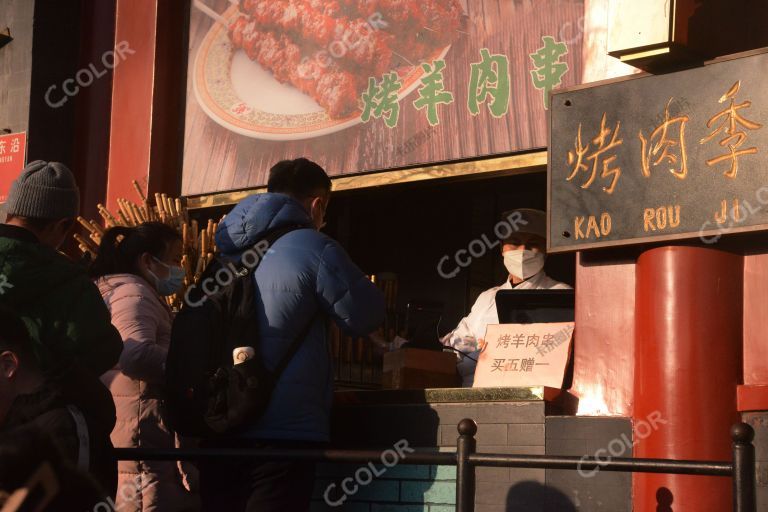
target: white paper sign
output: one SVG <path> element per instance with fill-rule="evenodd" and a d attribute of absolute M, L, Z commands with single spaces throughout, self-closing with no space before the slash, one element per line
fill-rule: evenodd
<path fill-rule="evenodd" d="M 494 324 L 488 325 L 484 340 L 485 344 L 478 360 L 473 387 L 518 387 L 545 386 L 559 389 L 562 385 L 569 358 L 571 342 L 574 329 L 574 322 L 557 323 L 517 324 Z"/>

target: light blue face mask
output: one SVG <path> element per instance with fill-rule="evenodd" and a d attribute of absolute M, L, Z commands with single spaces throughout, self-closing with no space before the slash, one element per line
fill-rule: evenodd
<path fill-rule="evenodd" d="M 165 263 L 153 256 L 154 261 L 169 269 L 169 277 L 165 279 L 159 279 L 150 269 L 146 270 L 151 274 L 155 281 L 155 285 L 158 292 L 161 296 L 169 296 L 178 292 L 182 289 L 184 280 L 186 273 L 183 268 L 176 266 L 172 266 Z"/>

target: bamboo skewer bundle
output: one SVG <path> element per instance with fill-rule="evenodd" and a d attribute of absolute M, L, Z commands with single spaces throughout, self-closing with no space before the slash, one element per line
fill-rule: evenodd
<path fill-rule="evenodd" d="M 205 268 L 215 257 L 217 250 L 215 243 L 215 233 L 219 223 L 210 220 L 201 230 L 196 220 L 189 221 L 189 215 L 180 198 L 174 198 L 158 193 L 154 195 L 155 205 L 150 204 L 148 197 L 137 181 L 133 180 L 133 186 L 139 198 L 138 203 L 122 198 L 117 198 L 118 208 L 115 215 L 102 204 L 97 205 L 101 223 L 81 217 L 76 219 L 87 231 L 87 237 L 79 233 L 73 235 L 82 253 L 94 259 L 97 255 L 102 238 L 107 229 L 120 226 L 133 227 L 146 222 L 162 222 L 177 229 L 181 235 L 183 247 L 181 266 L 185 269 L 186 275 L 183 290 L 174 296 L 167 298 L 169 305 L 175 308 L 181 307 L 185 291 L 190 286 L 198 282 Z"/>

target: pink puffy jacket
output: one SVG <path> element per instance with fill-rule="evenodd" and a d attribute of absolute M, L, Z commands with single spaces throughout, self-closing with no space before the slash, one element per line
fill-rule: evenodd
<path fill-rule="evenodd" d="M 117 366 L 103 375 L 101 380 L 109 387 L 115 402 L 118 420 L 111 436 L 114 447 L 135 447 L 169 449 L 179 445 L 177 438 L 164 422 L 162 407 L 164 366 L 170 341 L 172 313 L 150 285 L 143 278 L 130 274 L 116 274 L 103 277 L 96 282 L 112 316 L 112 323 L 120 332 L 124 347 Z M 196 474 L 191 466 L 162 461 L 120 461 L 118 468 L 118 489 L 116 503 L 120 512 L 193 511 L 199 509 L 197 495 L 189 490 L 196 487 Z"/>

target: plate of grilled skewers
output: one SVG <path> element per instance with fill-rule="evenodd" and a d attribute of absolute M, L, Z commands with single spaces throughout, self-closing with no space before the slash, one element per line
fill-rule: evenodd
<path fill-rule="evenodd" d="M 195 0 L 193 5 L 216 21 L 201 42 L 192 67 L 193 90 L 199 105 L 216 123 L 236 133 L 258 139 L 282 141 L 307 139 L 337 132 L 360 123 L 362 111 L 361 96 L 368 86 L 369 76 L 381 81 L 383 75 L 395 71 L 401 86 L 396 96 L 401 100 L 417 88 L 424 73 L 421 64 L 444 58 L 453 43 L 461 36 L 466 14 L 459 0 L 232 0 L 225 12 L 218 14 L 200 0 Z"/>

